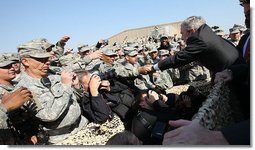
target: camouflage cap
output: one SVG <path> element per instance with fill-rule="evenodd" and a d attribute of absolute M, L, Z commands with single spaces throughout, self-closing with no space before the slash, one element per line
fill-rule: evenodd
<path fill-rule="evenodd" d="M 168 39 L 169 36 L 165 34 L 161 34 L 163 35 L 160 35 L 160 39 Z"/>
<path fill-rule="evenodd" d="M 166 55 L 170 55 L 169 52 L 169 50 L 164 49 L 160 49 L 162 50 L 159 50 L 159 55 L 161 56 Z"/>
<path fill-rule="evenodd" d="M 219 30 L 219 26 L 212 26 L 211 29 L 215 32 L 218 28 Z"/>
<path fill-rule="evenodd" d="M 75 57 L 76 58 L 78 58 L 74 56 L 76 55 L 70 54 L 67 55 L 64 55 L 59 58 L 59 63 L 63 66 L 67 66 L 75 63 L 76 61 Z"/>
<path fill-rule="evenodd" d="M 122 46 L 120 45 L 115 45 L 114 47 L 113 45 L 114 50 L 117 54 L 118 55 L 124 56 L 124 51 Z"/>
<path fill-rule="evenodd" d="M 216 35 L 218 35 L 223 36 L 224 34 L 224 30 L 219 28 L 214 31 Z"/>
<path fill-rule="evenodd" d="M 246 27 L 242 25 L 234 24 L 233 28 L 239 28 L 240 31 L 244 32 L 246 29 Z"/>
<path fill-rule="evenodd" d="M 149 53 L 158 52 L 157 48 L 156 47 L 152 47 L 149 51 Z"/>
<path fill-rule="evenodd" d="M 10 60 L 9 57 L 5 56 L 4 54 L 0 54 L 0 67 L 4 67 L 9 65 L 13 63 L 15 63 L 15 61 Z"/>
<path fill-rule="evenodd" d="M 124 54 L 130 56 L 134 56 L 138 54 L 138 53 L 134 47 L 124 47 Z"/>
<path fill-rule="evenodd" d="M 138 47 L 137 51 L 139 52 L 144 49 L 144 46 L 142 45 L 138 45 Z"/>
<path fill-rule="evenodd" d="M 20 61 L 19 54 L 17 53 L 4 53 L 3 55 L 7 57 L 8 60 L 15 61 Z"/>
<path fill-rule="evenodd" d="M 89 51 L 93 48 L 90 47 L 86 44 L 80 44 L 80 46 L 79 44 L 77 48 L 79 52 L 84 52 Z"/>
<path fill-rule="evenodd" d="M 117 55 L 116 50 L 115 51 L 114 47 L 109 46 L 105 46 L 102 50 L 103 54 L 107 55 L 108 56 Z"/>
<path fill-rule="evenodd" d="M 29 56 L 37 58 L 46 58 L 51 56 L 51 54 L 50 53 L 46 51 L 46 48 L 44 44 L 40 42 L 37 42 L 33 40 L 18 46 L 18 52 L 21 58 L 22 57 L 27 57 Z"/>
<path fill-rule="evenodd" d="M 238 32 L 240 32 L 239 28 L 235 27 L 236 28 L 230 28 L 229 30 L 230 34 L 240 33 Z"/>
<path fill-rule="evenodd" d="M 49 41 L 45 38 L 38 38 L 40 39 L 35 39 L 31 40 L 31 42 L 40 43 L 44 46 L 45 50 L 46 49 L 56 46 L 54 44 L 47 42 Z"/>

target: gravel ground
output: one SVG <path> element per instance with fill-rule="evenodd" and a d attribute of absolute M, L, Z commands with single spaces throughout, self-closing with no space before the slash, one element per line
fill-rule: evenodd
<path fill-rule="evenodd" d="M 71 136 L 63 141 L 56 144 L 54 145 L 105 145 L 109 138 L 110 138 L 117 133 L 124 131 L 124 126 L 122 122 L 119 117 L 116 114 L 113 119 L 110 121 L 108 121 L 101 125 L 93 123 L 90 123 L 83 129 L 76 134 L 72 136 Z M 179 94 L 183 91 L 186 91 L 190 85 L 194 86 L 199 88 L 200 91 L 209 91 L 210 86 L 207 86 L 211 83 L 208 81 L 201 81 L 197 82 L 194 82 L 184 85 L 175 86 L 166 92 L 170 93 L 168 92 Z"/>
<path fill-rule="evenodd" d="M 124 126 L 122 122 L 118 116 L 114 114 L 114 118 L 110 121 L 108 121 L 102 124 L 90 123 L 83 129 L 74 135 L 71 136 L 63 141 L 56 144 L 54 145 L 105 145 L 109 138 L 113 136 L 115 134 L 124 131 Z"/>

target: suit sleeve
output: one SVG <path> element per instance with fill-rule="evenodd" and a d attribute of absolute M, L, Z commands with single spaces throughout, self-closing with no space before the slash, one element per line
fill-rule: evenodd
<path fill-rule="evenodd" d="M 221 131 L 223 135 L 229 143 L 231 145 L 250 145 L 250 120 L 246 120 L 239 123 L 237 123 L 233 125 L 226 128 L 222 129 L 222 131 Z"/>
<path fill-rule="evenodd" d="M 81 103 L 81 105 L 83 113 L 84 116 L 91 121 L 98 123 L 102 123 L 108 120 L 112 112 L 111 110 L 104 99 L 103 99 L 101 95 L 98 96 L 92 97 L 91 98 L 85 97 L 83 97 L 83 99 Z"/>
<path fill-rule="evenodd" d="M 203 41 L 193 36 L 187 40 L 187 47 L 182 50 L 177 52 L 175 55 L 171 56 L 164 60 L 159 62 L 158 65 L 159 69 L 162 70 L 168 69 L 171 68 L 176 68 L 184 65 L 196 60 L 198 60 L 202 53 L 206 52 L 207 46 Z"/>
<path fill-rule="evenodd" d="M 243 81 L 247 80 L 248 77 L 249 79 L 249 65 L 245 64 L 235 64 L 237 65 L 233 65 L 228 68 L 232 71 L 233 77 L 233 81 L 237 83 L 243 82 Z"/>

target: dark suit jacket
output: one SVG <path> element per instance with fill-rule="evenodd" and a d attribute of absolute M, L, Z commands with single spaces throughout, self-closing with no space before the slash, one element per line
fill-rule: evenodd
<path fill-rule="evenodd" d="M 250 76 L 250 64 L 248 61 L 247 64 L 244 60 L 244 63 L 235 64 L 230 66 L 229 68 L 232 72 L 233 78 L 233 82 L 232 82 L 235 89 L 235 93 L 237 97 L 240 102 L 240 106 L 244 114 L 244 119 L 249 119 L 250 117 Z M 243 58 L 243 48 L 250 33 L 248 33 L 242 37 L 237 47 L 240 53 L 240 58 Z"/>
<path fill-rule="evenodd" d="M 231 69 L 233 77 L 233 82 L 236 90 L 235 91 L 235 95 L 236 93 L 237 97 L 240 102 L 240 106 L 243 113 L 246 120 L 239 123 L 237 123 L 232 126 L 222 129 L 222 132 L 224 136 L 230 144 L 235 145 L 250 145 L 250 93 L 250 64 L 248 63 L 242 63 L 238 64 L 234 64 L 228 68 Z M 239 51 L 240 55 L 240 58 L 243 58 L 243 48 L 250 33 L 248 33 L 242 37 L 237 47 Z"/>
<path fill-rule="evenodd" d="M 227 68 L 231 65 L 237 60 L 238 56 L 238 52 L 236 48 L 228 42 L 214 33 L 208 25 L 204 24 L 192 35 L 188 38 L 186 43 L 187 47 L 183 49 L 183 50 L 176 53 L 176 55 L 168 57 L 168 58 L 158 63 L 158 66 L 160 70 L 164 70 L 170 68 L 174 68 L 182 66 L 189 63 L 193 61 L 198 61 L 204 66 L 214 73 L 221 71 Z"/>
<path fill-rule="evenodd" d="M 227 127 L 221 130 L 221 131 L 223 135 L 229 143 L 231 145 L 250 145 L 250 120 L 247 120 L 240 122 Z"/>
<path fill-rule="evenodd" d="M 239 60 L 243 60 L 243 62 L 236 64 L 233 65 L 228 68 L 231 69 L 231 70 L 233 74 L 233 78 L 234 82 L 242 82 L 248 79 L 248 82 L 250 82 L 250 75 L 249 77 L 250 71 L 250 64 L 245 62 L 244 58 L 243 57 L 243 48 L 245 44 L 248 37 L 249 37 L 250 33 L 248 33 L 243 36 L 242 37 L 238 45 L 237 44 L 237 48 L 239 52 Z"/>

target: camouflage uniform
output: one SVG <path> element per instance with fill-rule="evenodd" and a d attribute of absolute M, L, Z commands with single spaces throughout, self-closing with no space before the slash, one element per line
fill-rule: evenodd
<path fill-rule="evenodd" d="M 113 65 L 115 64 L 113 60 L 112 64 L 104 62 L 103 60 L 102 63 L 101 62 L 98 68 L 99 73 L 105 73 L 112 69 L 113 69 Z M 106 54 L 106 57 L 111 56 L 116 56 L 117 58 L 117 55 L 116 51 L 112 48 L 114 47 L 112 47 L 107 46 L 103 48 L 102 51 L 105 56 Z"/>
<path fill-rule="evenodd" d="M 188 64 L 183 67 L 181 67 L 180 72 L 180 78 L 179 83 L 180 81 L 185 83 L 194 81 L 205 80 L 210 78 L 210 73 L 208 69 L 201 65 L 197 62 L 193 62 Z"/>
<path fill-rule="evenodd" d="M 166 90 L 171 88 L 172 86 L 173 88 L 173 84 L 170 74 L 169 75 L 168 70 L 160 71 L 161 70 L 157 71 L 151 75 L 152 80 L 152 84 L 153 83 L 158 86 L 162 88 L 160 89 Z M 167 50 L 162 49 L 158 51 L 160 56 L 163 55 L 169 55 L 169 51 Z M 154 60 L 153 64 L 157 63 L 159 60 L 157 59 L 155 60 Z"/>
<path fill-rule="evenodd" d="M 0 103 L 0 130 L 1 128 L 0 133 L 0 144 L 3 145 L 11 145 L 15 144 L 15 139 L 12 132 L 11 131 L 8 126 L 7 121 L 8 117 L 7 115 L 7 111 L 5 107 Z"/>
<path fill-rule="evenodd" d="M 86 68 L 86 64 L 87 66 L 92 60 L 89 56 L 81 57 L 82 56 L 76 53 L 73 53 L 71 54 L 64 55 L 59 58 L 59 61 L 63 69 L 66 70 L 72 71 L 81 69 L 85 69 Z"/>
<path fill-rule="evenodd" d="M 70 54 L 64 55 L 59 58 L 59 61 L 61 65 L 64 70 L 72 71 L 77 69 L 81 69 L 85 68 L 84 64 L 83 64 L 79 62 L 80 57 L 81 56 L 75 53 Z"/>
<path fill-rule="evenodd" d="M 8 129 L 7 121 L 8 117 L 7 114 L 7 110 L 1 103 L 0 106 L 0 120 L 1 124 L 0 125 L 0 129 Z M 1 140 L 3 138 L 1 135 Z M 1 131 L 0 134 L 2 133 Z"/>
<path fill-rule="evenodd" d="M 9 128 L 8 124 L 7 123 L 8 117 L 7 113 L 7 109 L 1 104 L 2 100 L 2 95 L 6 92 L 12 91 L 15 88 L 11 85 L 8 85 L 0 84 L 0 118 L 0 130 L 1 128 L 0 135 L 0 144 L 5 145 L 11 145 L 15 144 L 15 139 L 13 134 Z M 1 54 L 0 57 L 0 67 L 4 67 L 9 65 L 13 63 L 15 63 L 16 62 L 10 59 L 12 58 L 8 56 L 11 56 L 6 54 Z"/>
<path fill-rule="evenodd" d="M 57 58 L 59 58 L 64 55 L 64 46 L 67 44 L 63 43 L 60 43 L 62 42 L 58 41 L 55 46 L 56 47 L 52 47 L 54 48 L 52 49 L 55 54 Z"/>
<path fill-rule="evenodd" d="M 153 75 L 153 80 L 152 82 L 156 85 L 160 87 L 165 90 L 167 90 L 173 87 L 173 82 L 170 75 L 167 71 L 168 70 L 163 70 L 165 71 L 157 71 L 151 75 Z"/>
<path fill-rule="evenodd" d="M 87 70 L 93 72 L 98 71 L 98 69 L 100 65 L 103 61 L 100 59 L 96 59 L 92 60 L 87 66 L 86 64 L 85 70 Z"/>
<path fill-rule="evenodd" d="M 138 67 L 140 67 L 140 65 L 138 63 L 134 64 L 134 65 L 125 61 L 120 64 L 114 66 L 115 71 L 117 75 L 123 78 L 127 78 L 131 79 L 129 81 L 133 83 L 130 83 L 134 85 L 140 90 L 146 90 L 153 87 L 151 86 L 153 85 L 150 81 L 150 79 L 148 75 L 140 75 L 139 70 L 138 72 Z M 137 55 L 137 51 L 132 48 L 128 47 L 127 46 L 124 50 L 125 55 L 133 56 Z"/>
<path fill-rule="evenodd" d="M 16 89 L 22 86 L 28 88 L 33 94 L 33 99 L 37 105 L 38 108 L 35 117 L 39 118 L 43 124 L 44 128 L 50 135 L 49 142 L 52 143 L 56 143 L 68 137 L 69 136 L 74 134 L 83 128 L 88 122 L 88 121 L 85 117 L 81 116 L 81 110 L 79 105 L 74 94 L 74 90 L 69 86 L 61 83 L 61 77 L 58 75 L 48 75 L 47 77 L 50 83 L 46 84 L 42 81 L 43 78 L 39 79 L 31 77 L 25 71 L 21 77 L 20 82 L 16 85 Z M 31 42 L 29 42 L 19 46 L 19 53 L 21 57 L 25 57 L 30 56 L 38 58 L 46 58 L 51 56 L 47 53 L 45 49 L 39 44 Z"/>
<path fill-rule="evenodd" d="M 81 55 L 79 61 L 81 63 L 85 65 L 89 64 L 92 60 L 89 56 L 85 55 Z M 86 52 L 89 51 L 90 51 L 94 48 L 87 46 L 89 45 L 79 45 L 81 46 L 77 46 L 79 47 L 77 48 L 80 53 Z"/>

